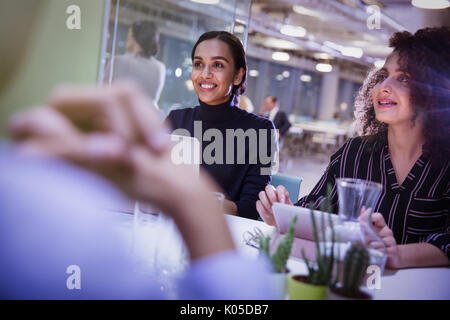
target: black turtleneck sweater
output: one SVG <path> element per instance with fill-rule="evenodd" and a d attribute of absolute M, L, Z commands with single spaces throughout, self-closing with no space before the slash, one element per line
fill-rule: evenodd
<path fill-rule="evenodd" d="M 256 203 L 259 194 L 271 180 L 271 175 L 261 174 L 261 170 L 266 171 L 274 165 L 274 154 L 278 149 L 278 143 L 272 121 L 247 112 L 233 105 L 230 101 L 219 105 L 211 106 L 200 101 L 200 105 L 193 108 L 180 109 L 171 111 L 166 120 L 174 130 L 182 128 L 189 132 L 191 137 L 195 135 L 194 122 L 200 121 L 202 128 L 201 132 L 202 157 L 201 167 L 205 169 L 225 191 L 227 199 L 235 202 L 239 216 L 254 219 L 259 217 L 256 208 Z M 235 136 L 227 137 L 227 129 L 235 130 L 241 129 L 249 133 L 248 129 L 254 129 L 256 140 L 247 138 L 240 140 Z M 222 137 L 222 141 L 216 139 L 214 131 L 209 131 L 213 137 L 208 138 L 203 135 L 209 129 L 218 129 Z M 223 145 L 223 156 L 218 152 L 211 152 L 213 146 Z M 268 133 L 265 137 L 258 133 L 262 129 Z M 263 142 L 267 147 L 265 153 L 260 147 Z M 207 158 L 210 153 L 215 157 L 213 162 Z M 245 161 L 242 157 L 238 158 L 240 151 L 245 155 Z M 264 156 L 258 156 L 260 151 Z M 270 162 L 267 157 L 273 157 Z M 271 147 L 275 152 L 271 152 Z"/>

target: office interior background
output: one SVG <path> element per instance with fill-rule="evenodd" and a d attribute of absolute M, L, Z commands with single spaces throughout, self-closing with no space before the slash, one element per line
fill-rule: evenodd
<path fill-rule="evenodd" d="M 99 84 L 111 82 L 104 70 L 114 57 L 125 53 L 128 29 L 133 22 L 140 20 L 153 21 L 160 29 L 159 51 L 155 58 L 166 65 L 165 83 L 158 104 L 163 116 L 173 109 L 196 106 L 198 101 L 190 79 L 192 46 L 201 34 L 210 30 L 226 30 L 238 36 L 246 48 L 248 63 L 247 95 L 254 107 L 253 113 L 258 113 L 267 95 L 278 96 L 280 109 L 287 113 L 293 127 L 284 139 L 280 157 L 280 172 L 304 178 L 299 197 L 308 193 L 321 175 L 330 157 L 345 139 L 355 134 L 352 127 L 354 98 L 368 71 L 383 64 L 384 60 L 391 50 L 388 46 L 388 39 L 395 32 L 405 30 L 413 32 L 422 27 L 448 25 L 450 20 L 450 9 L 425 9 L 414 5 L 421 2 L 429 5 L 435 1 L 388 0 L 76 0 L 38 0 L 46 2 L 44 8 L 39 12 L 34 34 L 25 54 L 24 62 L 7 91 L 0 98 L 0 124 L 3 135 L 7 118 L 14 112 L 43 103 L 53 87 L 62 83 Z M 80 8 L 80 28 L 70 28 L 67 23 L 72 13 L 67 8 L 74 5 Z"/>

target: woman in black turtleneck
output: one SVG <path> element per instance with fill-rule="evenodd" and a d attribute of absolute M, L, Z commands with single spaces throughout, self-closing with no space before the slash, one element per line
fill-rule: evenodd
<path fill-rule="evenodd" d="M 211 31 L 203 34 L 194 46 L 192 52 L 193 69 L 190 76 L 199 99 L 200 105 L 195 107 L 171 111 L 166 120 L 173 129 L 185 129 L 193 136 L 201 130 L 202 136 L 202 167 L 212 176 L 225 192 L 224 212 L 250 218 L 257 219 L 256 202 L 259 194 L 271 180 L 270 169 L 274 166 L 278 144 L 273 123 L 269 120 L 244 111 L 238 107 L 239 96 L 245 91 L 247 70 L 245 52 L 239 39 L 230 33 L 222 31 Z"/>

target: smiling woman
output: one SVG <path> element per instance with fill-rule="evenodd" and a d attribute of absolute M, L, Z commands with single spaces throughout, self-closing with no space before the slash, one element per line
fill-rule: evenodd
<path fill-rule="evenodd" d="M 355 117 L 360 136 L 349 140 L 332 156 L 326 171 L 309 195 L 299 200 L 298 206 L 308 206 L 311 202 L 316 209 L 324 202 L 328 183 L 334 186 L 331 195 L 333 211 L 337 212 L 338 199 L 336 185 L 336 178 L 358 178 L 382 184 L 383 189 L 375 205 L 374 226 L 387 247 L 388 253 L 387 268 L 422 267 L 448 265 L 450 254 L 450 227 L 449 223 L 450 193 L 450 109 L 450 67 L 448 56 L 450 49 L 450 27 L 419 29 L 414 35 L 408 32 L 398 32 L 390 38 L 390 46 L 394 49 L 382 68 L 369 73 L 355 100 Z M 283 198 L 289 199 L 284 188 L 278 187 L 276 191 L 268 188 L 261 194 L 256 208 L 267 224 L 275 224 L 271 207 L 274 202 L 283 202 Z"/>
<path fill-rule="evenodd" d="M 191 79 L 200 104 L 198 107 L 171 111 L 166 120 L 173 129 L 184 129 L 188 131 L 191 137 L 195 135 L 194 127 L 202 129 L 201 136 L 205 136 L 205 132 L 215 132 L 214 138 L 202 139 L 202 155 L 211 153 L 203 153 L 205 149 L 214 150 L 213 159 L 202 159 L 202 166 L 216 181 L 222 188 L 227 198 L 224 203 L 224 213 L 235 214 L 249 218 L 257 218 L 256 203 L 258 194 L 271 180 L 270 174 L 266 174 L 275 164 L 275 158 L 278 146 L 275 129 L 271 121 L 239 109 L 239 96 L 245 92 L 247 69 L 245 51 L 239 39 L 230 33 L 223 31 L 211 31 L 203 34 L 194 45 L 191 56 L 193 64 Z M 259 132 L 250 136 L 248 130 Z M 272 159 L 268 164 L 266 160 L 268 156 Z M 233 139 L 229 139 L 230 132 L 232 132 Z M 225 164 L 222 159 L 227 159 Z M 255 140 L 249 137 L 254 136 Z"/>

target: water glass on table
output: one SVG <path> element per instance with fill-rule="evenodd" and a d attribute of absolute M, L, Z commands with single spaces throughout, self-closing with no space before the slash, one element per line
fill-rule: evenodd
<path fill-rule="evenodd" d="M 368 250 L 370 258 L 370 265 L 378 265 L 383 273 L 387 257 L 386 247 L 377 232 L 373 229 L 372 220 L 372 215 L 378 199 L 382 191 L 382 185 L 377 183 L 360 179 L 346 178 L 337 179 L 337 190 L 339 202 L 339 224 L 335 226 L 335 230 L 340 242 L 345 243 L 347 248 L 352 243 L 362 243 Z M 379 244 L 376 249 L 371 245 L 375 243 Z"/>
<path fill-rule="evenodd" d="M 136 201 L 134 210 L 133 245 L 133 255 L 135 271 L 140 273 L 144 273 L 156 278 L 160 285 L 160 290 L 167 294 L 167 298 L 171 299 L 176 299 L 176 281 L 183 273 L 189 262 L 188 253 L 183 240 L 173 220 L 147 205 L 137 202 Z"/>

